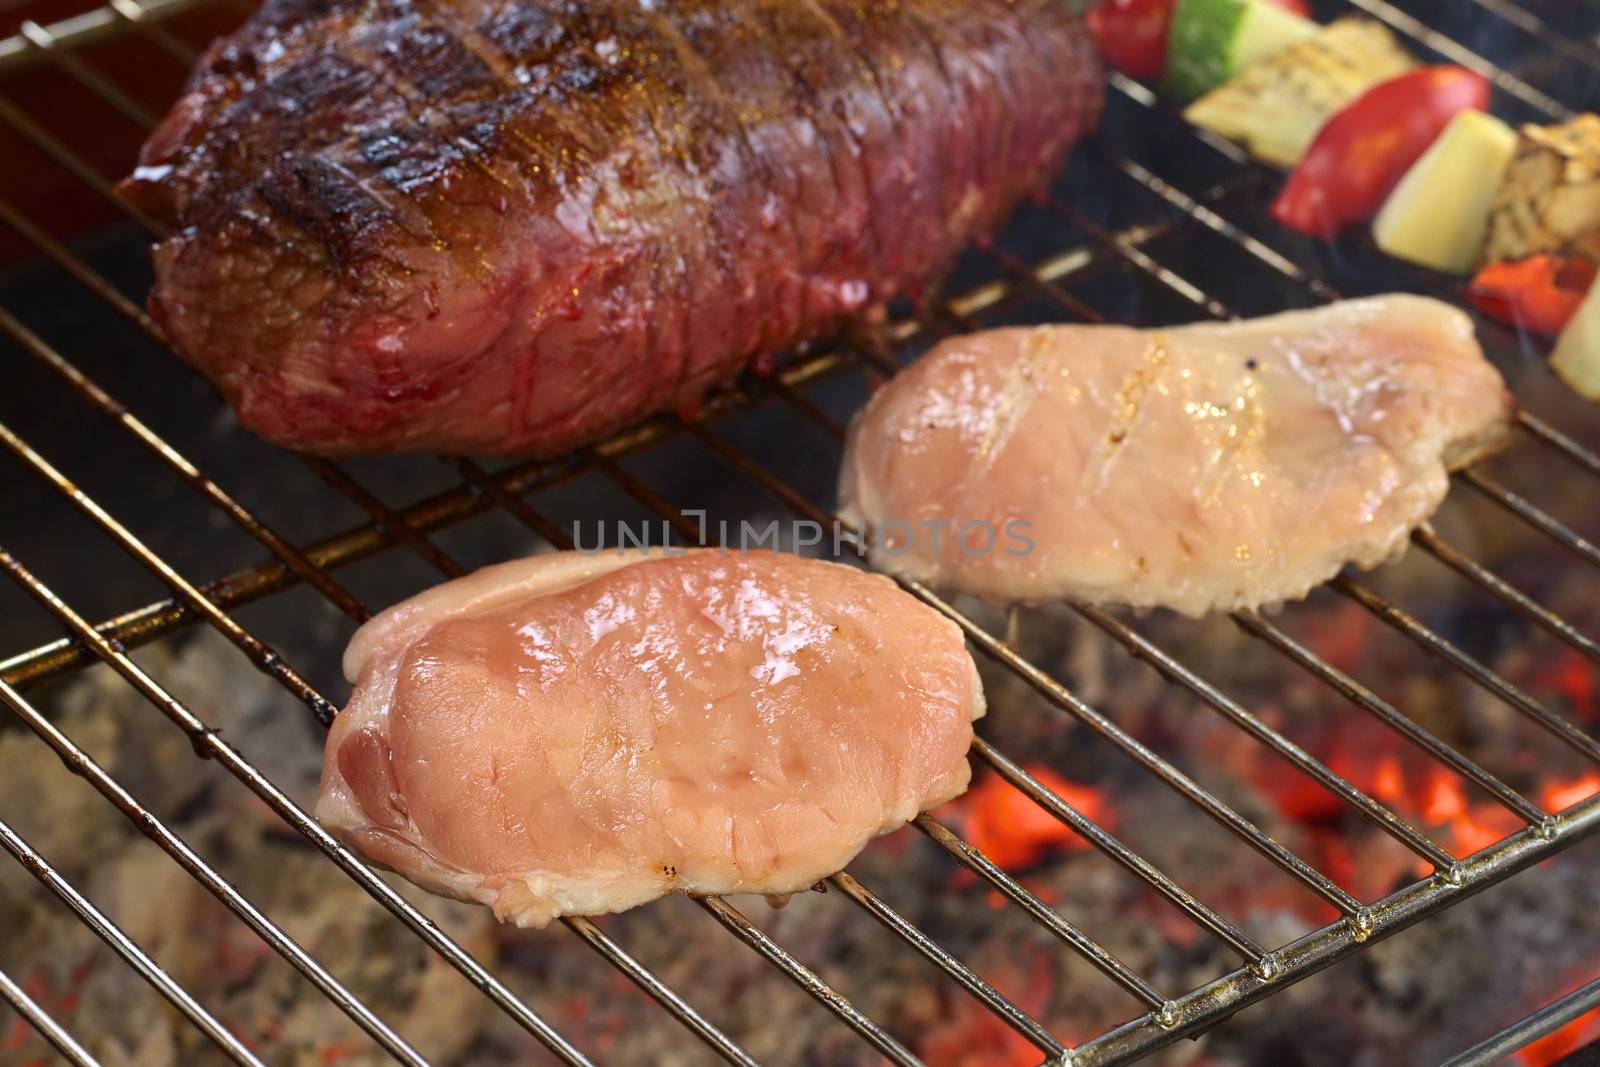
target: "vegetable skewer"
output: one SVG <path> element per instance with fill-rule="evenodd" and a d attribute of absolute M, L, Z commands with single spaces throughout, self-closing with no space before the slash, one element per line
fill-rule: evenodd
<path fill-rule="evenodd" d="M 1371 218 L 1408 169 L 1419 159 L 1460 110 L 1488 108 L 1489 84 L 1482 75 L 1458 66 L 1431 66 L 1399 76 L 1370 89 L 1337 114 L 1322 129 L 1270 209 L 1274 218 L 1294 231 L 1331 239 L 1342 226 Z"/>

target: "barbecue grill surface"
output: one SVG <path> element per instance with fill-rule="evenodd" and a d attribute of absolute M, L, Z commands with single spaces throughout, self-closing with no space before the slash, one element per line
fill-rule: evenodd
<path fill-rule="evenodd" d="M 414 458 L 327 462 L 281 453 L 236 428 L 221 401 L 174 359 L 142 309 L 148 219 L 113 205 L 114 224 L 61 244 L 50 206 L 67 197 L 70 217 L 108 211 L 109 184 L 183 75 L 185 56 L 238 9 L 183 0 L 122 1 L 0 42 L 0 158 L 21 160 L 25 183 L 0 186 L 0 233 L 27 255 L 0 267 L 0 340 L 9 384 L 0 400 L 5 499 L 0 514 L 0 701 L 43 753 L 54 750 L 397 1060 L 419 1063 L 404 1017 L 382 1017 L 232 883 L 179 838 L 52 725 L 56 685 L 103 661 L 151 705 L 127 730 L 181 731 L 371 898 L 553 1053 L 568 1064 L 602 1059 L 567 1018 L 534 1010 L 476 956 L 313 824 L 304 809 L 210 727 L 205 700 L 180 701 L 126 653 L 210 629 L 294 699 L 283 731 L 318 736 L 344 694 L 337 653 L 366 614 L 466 568 L 569 542 L 574 523 L 647 522 L 688 544 L 700 529 L 681 509 L 703 509 L 710 520 L 830 519 L 841 425 L 872 383 L 950 331 L 1037 320 L 1160 324 L 1254 314 L 1398 288 L 1460 301 L 1459 285 L 1382 257 L 1358 231 L 1329 247 L 1292 237 L 1264 218 L 1277 178 L 1163 110 L 1145 88 L 1114 75 L 1102 132 L 992 246 L 968 254 L 924 318 L 899 308 L 892 354 L 848 342 L 797 354 L 717 395 L 701 410 L 658 419 L 561 461 L 508 464 Z M 1572 845 L 1600 826 L 1600 796 L 1553 813 L 1295 640 L 1292 618 L 1238 617 L 1251 657 L 1284 657 L 1346 697 L 1350 720 L 1375 719 L 1515 815 L 1522 829 L 1462 860 L 1208 681 L 1212 665 L 1167 652 L 1171 626 L 1086 608 L 1081 620 L 1156 668 L 1166 681 L 1262 744 L 1287 774 L 1304 774 L 1407 851 L 1427 874 L 1384 899 L 1358 899 L 1197 779 L 1124 728 L 1115 692 L 1093 707 L 1065 684 L 1056 658 L 1034 662 L 1004 641 L 1004 620 L 914 587 L 913 592 L 957 620 L 992 670 L 1040 696 L 1039 714 L 1063 715 L 1170 789 L 1337 918 L 1287 946 L 1263 942 L 1063 801 L 1016 763 L 1026 754 L 979 741 L 973 758 L 1037 800 L 1233 956 L 1234 970 L 1195 989 L 1159 987 L 1096 941 L 1092 925 L 1058 913 L 932 816 L 917 820 L 920 833 L 1130 996 L 1127 1024 L 1100 1035 L 1071 1035 L 1073 1064 L 1131 1063 Z M 1342 598 L 1376 615 L 1394 642 L 1414 644 L 1502 702 L 1580 765 L 1600 764 L 1600 745 L 1561 702 L 1529 694 L 1486 664 L 1489 651 L 1538 635 L 1600 664 L 1600 646 L 1550 607 L 1557 592 L 1597 581 L 1600 465 L 1592 412 L 1557 384 L 1526 340 L 1486 323 L 1481 336 L 1526 411 L 1511 457 L 1460 475 L 1438 530 L 1420 532 L 1410 560 L 1437 560 L 1486 607 L 1463 622 L 1380 576 L 1340 579 L 1310 613 Z M 1422 57 L 1476 65 L 1494 77 L 1497 112 L 1514 121 L 1552 121 L 1600 105 L 1600 13 L 1581 4 L 1356 0 L 1318 7 L 1323 20 L 1353 7 L 1392 25 Z M 771 937 L 743 901 L 698 903 L 729 934 L 724 951 L 777 968 L 890 1062 L 916 1063 L 917 1034 L 892 1030 L 854 1004 L 850 971 Z M 273 1058 L 238 1041 L 208 1010 L 206 989 L 184 989 L 116 929 L 15 830 L 16 813 L 0 810 L 0 842 L 235 1062 Z M 844 874 L 828 880 L 836 909 L 853 902 L 1049 1061 L 1069 1045 L 898 913 L 873 886 Z M 606 929 L 581 918 L 566 926 L 683 1025 L 682 1041 L 737 1063 L 755 1062 L 690 983 L 667 984 Z M 1482 516 L 1548 542 L 1560 569 L 1497 577 L 1452 537 Z M 0 970 L 0 994 L 73 1060 L 90 1040 Z M 115 46 L 134 47 L 141 61 L 116 59 Z M 966 920 L 980 928 L 991 913 L 976 906 Z"/>

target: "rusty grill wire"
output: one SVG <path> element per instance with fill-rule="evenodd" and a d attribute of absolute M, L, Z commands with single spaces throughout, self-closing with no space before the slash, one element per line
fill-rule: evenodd
<path fill-rule="evenodd" d="M 0 700 L 54 752 L 398 1061 L 426 1063 L 403 1038 L 212 867 L 49 720 L 26 695 L 28 687 L 97 662 L 107 664 L 190 738 L 197 756 L 216 761 L 562 1062 L 588 1065 L 589 1057 L 316 822 L 200 717 L 129 658 L 129 650 L 188 626 L 205 625 L 220 633 L 327 725 L 337 708 L 271 648 L 232 618 L 233 609 L 305 582 L 356 623 L 372 615 L 333 572 L 398 545 L 415 552 L 445 579 L 466 572 L 429 535 L 498 508 L 558 549 L 570 547 L 569 533 L 530 502 L 529 495 L 597 470 L 692 543 L 702 530 L 618 461 L 668 438 L 684 436 L 800 517 L 827 523 L 835 519 L 716 430 L 723 417 L 767 401 L 780 402 L 835 439 L 844 429 L 800 390 L 810 383 L 851 371 L 894 374 L 896 359 L 869 346 L 844 345 L 790 359 L 761 380 L 725 387 L 696 412 L 659 417 L 576 455 L 489 471 L 467 459 L 443 459 L 462 479 L 456 488 L 391 510 L 334 462 L 302 456 L 312 471 L 370 516 L 369 524 L 299 547 L 279 535 L 2 306 L 0 330 L 270 552 L 271 561 L 203 585 L 185 578 L 13 430 L 0 424 L 0 442 L 15 460 L 60 493 L 170 590 L 171 596 L 108 620 L 85 619 L 2 546 L 0 568 L 60 621 L 69 636 L 0 662 Z M 1238 969 L 1195 990 L 1161 991 L 929 813 L 914 822 L 927 838 L 1144 1005 L 1146 1013 L 1071 1049 L 850 874 L 834 874 L 827 883 L 1039 1049 L 1043 1062 L 1099 1065 L 1134 1061 L 1561 850 L 1600 826 L 1600 795 L 1550 813 L 1259 614 L 1236 613 L 1237 625 L 1449 769 L 1472 781 L 1525 825 L 1523 829 L 1461 860 L 1131 627 L 1099 608 L 1077 606 L 1083 618 L 1312 779 L 1433 868 L 1434 874 L 1373 903 L 1360 901 L 996 636 L 925 587 L 903 582 L 910 593 L 956 622 L 976 649 L 1033 688 L 1052 708 L 1088 727 L 1342 915 L 1340 919 L 1285 946 L 1265 948 L 985 740 L 975 739 L 972 755 L 1238 955 Z M 1198 197 L 1177 189 L 1135 161 L 1093 141 L 1079 151 L 1173 209 L 1169 220 L 1111 231 L 1067 204 L 1046 197 L 1039 205 L 1087 235 L 1090 242 L 1030 264 L 999 245 L 981 250 L 1000 270 L 999 279 L 934 303 L 932 315 L 895 322 L 890 339 L 901 344 L 970 329 L 1023 297 L 1043 297 L 1070 321 L 1100 322 L 1104 316 L 1062 284 L 1114 268 L 1128 271 L 1219 320 L 1233 317 L 1223 301 L 1156 260 L 1145 247 L 1182 224 L 1203 227 L 1265 271 L 1322 302 L 1338 292 L 1222 215 L 1219 205 L 1261 176 L 1237 147 L 1193 129 L 1194 151 L 1221 154 L 1235 174 Z M 205 0 L 113 0 L 108 6 L 0 41 L 0 74 L 42 62 L 53 64 L 143 131 L 155 117 L 74 52 L 118 33 L 136 33 L 185 66 L 196 52 L 160 24 Z M 234 1062 L 257 1065 L 258 1058 L 7 824 L 0 821 L 0 845 Z M 1331 585 L 1402 637 L 1448 663 L 1592 763 L 1600 764 L 1600 742 L 1355 578 L 1345 575 Z M 715 920 L 897 1065 L 920 1063 L 909 1048 L 723 899 L 697 901 Z M 591 921 L 567 917 L 566 927 L 729 1063 L 757 1063 L 734 1040 Z M 1384 0 L 1349 0 L 1353 6 L 1423 46 L 1488 76 L 1497 88 L 1551 121 L 1572 115 L 1568 107 Z M 1424 526 L 1413 544 L 1591 661 L 1600 663 L 1600 645 Z M 106 278 L 3 198 L 0 221 L 146 337 L 165 343 L 160 326 Z M 162 228 L 114 194 L 108 179 L 0 91 L 0 121 L 153 236 Z M 1469 468 L 1455 478 L 1589 564 L 1600 568 L 1600 548 L 1489 475 Z M 10 977 L 0 971 L 0 996 L 73 1064 L 93 1064 L 93 1056 Z M 1479 7 L 1580 63 L 1600 62 L 1595 46 L 1562 36 L 1510 0 L 1475 0 Z M 1600 478 L 1600 458 L 1534 415 L 1522 413 L 1519 428 L 1536 445 Z M 1109 89 L 1144 110 L 1158 108 L 1147 88 L 1113 73 Z"/>

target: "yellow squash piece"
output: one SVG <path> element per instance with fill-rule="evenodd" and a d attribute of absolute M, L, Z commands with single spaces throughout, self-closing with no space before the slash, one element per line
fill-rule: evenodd
<path fill-rule="evenodd" d="M 1574 390 L 1590 401 L 1600 401 L 1600 283 L 1595 283 L 1591 288 L 1586 298 L 1564 330 L 1551 357 L 1551 368 Z"/>
<path fill-rule="evenodd" d="M 1463 275 L 1469 273 L 1483 245 L 1490 206 L 1517 144 L 1516 133 L 1502 121 L 1476 110 L 1458 113 L 1434 143 L 1405 174 L 1380 211 L 1372 227 L 1377 245 L 1388 254 L 1440 271 Z"/>
<path fill-rule="evenodd" d="M 1328 118 L 1366 90 L 1417 65 L 1385 26 L 1367 19 L 1346 16 L 1320 29 L 1315 35 L 1244 67 L 1236 76 L 1189 105 L 1183 114 L 1191 122 L 1244 145 L 1255 157 L 1267 163 L 1288 168 L 1297 163 Z"/>
<path fill-rule="evenodd" d="M 1484 258 L 1488 262 L 1510 261 L 1541 253 L 1582 254 L 1600 261 L 1600 116 L 1585 114 L 1565 124 L 1546 127 L 1526 125 L 1521 128 L 1518 145 L 1492 209 Z"/>

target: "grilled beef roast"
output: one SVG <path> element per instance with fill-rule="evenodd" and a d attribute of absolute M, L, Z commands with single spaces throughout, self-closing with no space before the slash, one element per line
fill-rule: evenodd
<path fill-rule="evenodd" d="M 1039 187 L 1099 112 L 1102 68 L 1085 29 L 1056 0 L 270 0 L 243 28 L 209 48 L 181 99 L 147 144 L 124 193 L 174 227 L 155 249 L 154 310 L 184 357 L 217 382 L 246 425 L 276 442 L 325 454 L 395 450 L 539 454 L 590 441 L 649 413 L 692 402 L 755 358 L 828 333 L 933 279 L 973 235 L 995 229 L 1020 198 Z"/>

